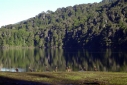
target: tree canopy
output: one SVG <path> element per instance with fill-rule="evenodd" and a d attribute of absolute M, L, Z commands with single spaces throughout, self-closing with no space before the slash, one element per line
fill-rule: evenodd
<path fill-rule="evenodd" d="M 19 22 L 19 23 L 2 26 L 0 30 L 0 46 L 3 47 L 17 46 L 30 47 L 30 46 L 43 48 L 44 47 L 89 47 L 87 48 L 94 47 L 125 47 L 126 44 L 127 46 L 127 1 L 125 0 L 101 0 L 103 1 L 99 3 L 87 4 L 82 4 L 73 6 L 69 6 L 65 8 L 59 8 L 54 12 L 53 12 L 49 10 L 47 12 L 43 12 L 34 17 L 30 18 L 30 19 Z"/>

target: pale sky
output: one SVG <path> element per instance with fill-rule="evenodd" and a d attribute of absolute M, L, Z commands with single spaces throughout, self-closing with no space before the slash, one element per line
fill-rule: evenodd
<path fill-rule="evenodd" d="M 66 7 L 69 6 L 73 6 L 77 4 L 78 6 L 78 4 L 82 4 L 85 3 L 83 4 L 98 2 L 103 1 L 101 0 L 0 0 L 0 27 L 5 25 L 12 24 L 19 22 L 23 20 L 25 20 L 35 16 L 44 11 L 45 13 L 48 10 L 54 11 L 58 8 Z"/>

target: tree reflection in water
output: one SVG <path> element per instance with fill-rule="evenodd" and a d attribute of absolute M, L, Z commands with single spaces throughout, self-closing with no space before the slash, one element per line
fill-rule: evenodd
<path fill-rule="evenodd" d="M 29 68 L 30 67 L 35 71 L 39 72 L 43 71 L 47 71 L 48 68 L 48 71 L 56 71 L 56 67 L 57 67 L 57 71 L 66 71 L 66 68 L 69 67 L 74 71 L 81 71 L 79 70 L 86 71 L 84 70 L 90 71 L 94 71 L 96 66 L 96 68 L 97 70 L 102 71 L 116 71 L 120 72 L 122 71 L 126 72 L 127 70 L 127 54 L 126 50 L 116 49 L 101 49 L 97 50 L 83 49 L 63 49 L 55 48 L 57 49 L 52 48 L 50 49 L 8 49 L 0 50 L 0 63 L 2 66 L 1 68 L 0 66 L 1 71 L 5 71 L 3 69 L 12 69 L 19 68 L 23 70 L 19 70 L 20 72 L 29 71 L 30 71 Z M 8 70 L 10 71 L 12 70 Z"/>

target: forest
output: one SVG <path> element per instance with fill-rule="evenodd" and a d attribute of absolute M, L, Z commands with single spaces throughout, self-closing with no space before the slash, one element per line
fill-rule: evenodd
<path fill-rule="evenodd" d="M 72 48 L 96 48 L 101 47 L 105 48 L 109 47 L 118 48 L 122 47 L 126 48 L 127 42 L 127 0 L 103 0 L 99 3 L 94 3 L 82 4 L 71 6 L 69 6 L 65 8 L 59 8 L 54 12 L 49 10 L 46 12 L 42 12 L 36 16 L 26 20 L 12 24 L 7 25 L 0 28 L 0 47 L 29 47 L 50 48 L 67 48 L 65 47 Z"/>

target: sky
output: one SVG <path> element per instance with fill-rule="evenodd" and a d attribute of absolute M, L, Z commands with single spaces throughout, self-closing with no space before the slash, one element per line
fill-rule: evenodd
<path fill-rule="evenodd" d="M 30 19 L 28 18 L 34 17 L 40 13 L 44 11 L 45 13 L 48 10 L 54 11 L 58 9 L 57 8 L 67 7 L 68 6 L 72 6 L 80 4 L 84 4 L 97 2 L 97 3 L 103 0 L 0 0 L 0 27 L 3 26 L 10 24 L 13 24 L 19 22 L 23 20 Z"/>

